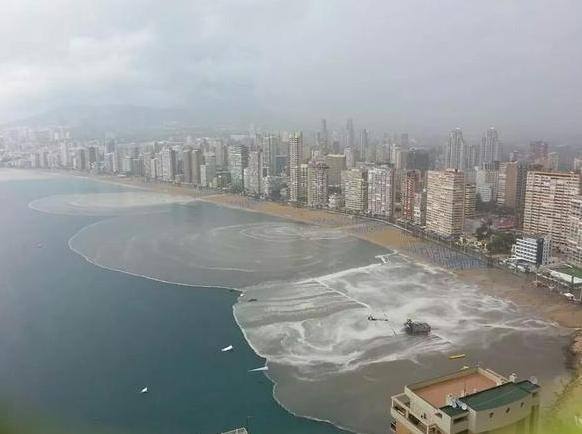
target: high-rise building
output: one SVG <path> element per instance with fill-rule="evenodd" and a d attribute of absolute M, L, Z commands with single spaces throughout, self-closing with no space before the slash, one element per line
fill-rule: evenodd
<path fill-rule="evenodd" d="M 327 127 L 327 123 L 326 119 L 321 119 L 321 130 L 318 134 L 318 144 L 319 148 L 322 153 L 322 155 L 326 155 L 329 151 L 329 135 Z"/>
<path fill-rule="evenodd" d="M 459 434 L 463 433 L 478 434 L 494 433 L 499 434 L 536 434 L 538 430 L 540 410 L 540 387 L 535 379 L 525 380 L 518 380 L 514 374 L 506 378 L 488 369 L 473 367 L 458 371 L 452 374 L 406 386 L 404 392 L 391 398 L 391 414 L 394 420 L 391 430 L 398 434 Z"/>
<path fill-rule="evenodd" d="M 465 183 L 465 197 L 464 214 L 465 212 L 464 219 L 472 219 L 476 218 L 476 213 L 477 191 L 477 187 L 475 183 Z"/>
<path fill-rule="evenodd" d="M 411 148 L 408 153 L 407 164 L 407 168 L 413 170 L 419 170 L 425 172 L 430 168 L 430 156 L 428 151 L 424 149 L 419 149 Z"/>
<path fill-rule="evenodd" d="M 87 157 L 86 155 L 87 153 L 85 148 L 77 148 L 75 152 L 75 157 L 73 162 L 73 166 L 75 170 L 78 170 L 83 171 L 87 169 Z"/>
<path fill-rule="evenodd" d="M 531 141 L 530 144 L 530 151 L 529 158 L 530 162 L 536 162 L 540 160 L 544 159 L 548 157 L 548 152 L 549 146 L 546 142 L 540 141 Z"/>
<path fill-rule="evenodd" d="M 447 144 L 445 145 L 444 154 L 444 165 L 445 169 L 454 169 L 461 170 L 465 169 L 466 147 L 461 128 L 455 128 L 450 132 Z"/>
<path fill-rule="evenodd" d="M 354 128 L 353 121 L 351 118 L 347 120 L 346 125 L 345 147 L 348 148 L 355 149 L 355 133 Z"/>
<path fill-rule="evenodd" d="M 337 188 L 341 187 L 341 174 L 346 168 L 346 156 L 343 154 L 329 154 L 324 157 L 324 161 L 328 168 L 328 177 L 329 187 Z"/>
<path fill-rule="evenodd" d="M 567 240 L 567 256 L 569 261 L 576 266 L 582 267 L 582 196 L 577 196 L 570 201 L 570 205 Z"/>
<path fill-rule="evenodd" d="M 369 161 L 368 158 L 368 146 L 369 138 L 367 129 L 363 129 L 360 133 L 360 139 L 358 157 L 359 157 L 359 161 Z"/>
<path fill-rule="evenodd" d="M 580 175 L 575 173 L 566 173 L 531 171 L 527 176 L 525 204 L 523 228 L 525 233 L 530 235 L 547 234 L 551 236 L 553 248 L 562 250 L 567 247 L 567 236 L 569 228 L 569 215 L 571 211 L 571 201 L 580 194 Z"/>
<path fill-rule="evenodd" d="M 161 154 L 162 176 L 162 180 L 166 182 L 174 182 L 176 175 L 176 169 L 177 165 L 176 158 L 176 150 L 167 147 L 162 150 Z"/>
<path fill-rule="evenodd" d="M 288 186 L 289 202 L 300 202 L 301 166 L 304 158 L 303 153 L 304 152 L 303 145 L 303 132 L 297 132 L 289 136 L 289 184 Z"/>
<path fill-rule="evenodd" d="M 559 154 L 555 152 L 548 153 L 548 155 L 546 164 L 546 168 L 551 171 L 558 171 L 559 169 Z"/>
<path fill-rule="evenodd" d="M 483 134 L 480 150 L 480 158 L 479 165 L 482 166 L 485 164 L 496 162 L 501 160 L 501 156 L 499 139 L 497 130 L 493 127 L 491 127 Z"/>
<path fill-rule="evenodd" d="M 407 171 L 403 179 L 403 185 L 401 191 L 402 219 L 409 221 L 414 221 L 415 207 L 417 203 L 416 196 L 422 193 L 423 187 L 421 182 L 422 178 L 421 172 L 417 170 Z"/>
<path fill-rule="evenodd" d="M 582 157 L 576 157 L 573 162 L 572 168 L 574 172 L 578 172 L 578 173 L 582 172 Z"/>
<path fill-rule="evenodd" d="M 480 168 L 476 170 L 476 182 L 477 194 L 479 195 L 481 202 L 487 203 L 496 202 L 497 198 L 498 184 L 498 171 L 493 168 Z"/>
<path fill-rule="evenodd" d="M 392 156 L 391 161 L 394 166 L 394 168 L 401 171 L 405 170 L 408 166 L 408 162 L 409 150 L 396 146 L 392 148 Z"/>
<path fill-rule="evenodd" d="M 94 166 L 97 162 L 98 158 L 97 149 L 95 146 L 90 146 L 87 148 L 87 152 L 88 164 L 90 167 Z"/>
<path fill-rule="evenodd" d="M 395 173 L 394 169 L 387 167 L 374 167 L 368 169 L 368 187 L 367 198 L 368 202 L 367 206 L 369 214 L 389 219 L 394 218 L 395 184 Z"/>
<path fill-rule="evenodd" d="M 345 204 L 346 210 L 356 212 L 365 212 L 368 204 L 368 171 L 364 168 L 352 168 L 342 172 L 342 180 Z"/>
<path fill-rule="evenodd" d="M 353 148 L 349 147 L 344 148 L 344 153 L 346 165 L 347 168 L 350 169 L 355 167 L 356 160 Z"/>
<path fill-rule="evenodd" d="M 518 171 L 518 162 L 505 162 L 500 164 L 498 175 L 498 182 L 497 203 L 498 205 L 508 209 L 515 210 L 517 206 L 517 193 Z"/>
<path fill-rule="evenodd" d="M 523 221 L 525 205 L 525 201 L 527 181 L 527 174 L 530 168 L 529 164 L 525 161 L 517 161 L 517 174 L 516 197 L 516 209 L 517 223 L 519 228 L 523 228 Z"/>
<path fill-rule="evenodd" d="M 444 171 L 429 171 L 427 178 L 427 217 L 426 226 L 428 231 L 432 232 L 445 237 L 454 237 L 462 234 L 464 223 L 465 193 L 465 187 L 464 172 L 453 169 L 449 169 Z"/>
<path fill-rule="evenodd" d="M 200 168 L 203 163 L 204 158 L 201 149 L 193 149 L 191 153 L 191 162 L 192 180 L 191 182 L 195 185 L 199 185 L 201 182 Z"/>
<path fill-rule="evenodd" d="M 426 226 L 427 199 L 427 189 L 423 188 L 421 191 L 415 194 L 414 214 L 413 219 L 414 224 L 422 227 Z"/>
<path fill-rule="evenodd" d="M 263 178 L 263 154 L 261 150 L 249 152 L 249 161 L 248 166 L 245 170 L 245 175 L 244 179 L 245 189 L 250 195 L 260 196 L 264 193 Z"/>
<path fill-rule="evenodd" d="M 234 191 L 244 191 L 244 170 L 248 165 L 248 147 L 241 143 L 236 143 L 228 147 L 228 166 L 231 178 L 231 186 Z"/>
<path fill-rule="evenodd" d="M 60 165 L 63 167 L 70 167 L 71 164 L 68 144 L 64 141 L 60 146 Z"/>
<path fill-rule="evenodd" d="M 313 161 L 309 163 L 307 171 L 307 205 L 311 207 L 315 207 L 319 208 L 327 206 L 328 200 L 328 174 L 329 166 L 322 162 Z"/>
<path fill-rule="evenodd" d="M 187 147 L 182 150 L 182 169 L 184 181 L 185 183 L 190 184 L 193 182 L 192 163 L 192 148 Z"/>
<path fill-rule="evenodd" d="M 268 135 L 263 138 L 263 161 L 264 167 L 267 172 L 267 176 L 272 176 L 279 175 L 276 170 L 276 157 L 278 153 L 279 141 L 279 137 L 275 135 Z"/>

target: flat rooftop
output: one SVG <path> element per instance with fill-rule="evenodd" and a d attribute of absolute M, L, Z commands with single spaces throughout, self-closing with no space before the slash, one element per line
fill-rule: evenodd
<path fill-rule="evenodd" d="M 436 408 L 440 408 L 447 405 L 447 396 L 452 395 L 458 398 L 464 396 L 473 394 L 496 387 L 498 384 L 492 379 L 485 375 L 481 371 L 471 373 L 450 378 L 422 387 L 413 390 L 414 393 Z"/>

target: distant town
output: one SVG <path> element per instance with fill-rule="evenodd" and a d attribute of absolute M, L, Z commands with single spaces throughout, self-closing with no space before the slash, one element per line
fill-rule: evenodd
<path fill-rule="evenodd" d="M 111 139 L 77 141 L 68 127 L 26 128 L 7 128 L 1 132 L 0 166 L 28 169 L 68 170 L 88 174 L 140 179 L 148 183 L 163 183 L 190 187 L 195 190 L 224 192 L 301 207 L 326 209 L 392 223 L 418 235 L 439 241 L 518 272 L 536 272 L 552 289 L 555 284 L 570 301 L 580 301 L 580 293 L 574 290 L 582 283 L 582 207 L 581 182 L 582 154 L 567 163 L 545 141 L 532 141 L 529 146 L 514 150 L 504 149 L 496 127 L 486 127 L 478 143 L 468 143 L 460 128 L 452 129 L 441 147 L 423 148 L 406 133 L 373 138 L 365 128 L 356 133 L 353 120 L 349 119 L 340 131 L 330 131 L 324 118 L 318 131 L 308 137 L 302 132 L 270 134 L 255 132 L 204 137 L 184 135 L 178 139 L 132 143 Z"/>

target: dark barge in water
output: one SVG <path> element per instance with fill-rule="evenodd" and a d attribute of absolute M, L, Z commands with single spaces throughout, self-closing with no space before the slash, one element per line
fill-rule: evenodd
<path fill-rule="evenodd" d="M 416 322 L 409 319 L 404 323 L 405 331 L 410 335 L 428 335 L 431 331 L 431 327 L 428 323 L 424 322 Z"/>

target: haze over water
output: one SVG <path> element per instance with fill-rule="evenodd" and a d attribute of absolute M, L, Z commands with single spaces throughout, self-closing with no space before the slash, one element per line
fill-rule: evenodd
<path fill-rule="evenodd" d="M 178 363 L 186 363 L 181 374 L 195 381 L 204 375 L 207 391 L 240 371 L 240 387 L 249 387 L 247 370 L 263 363 L 250 353 L 241 363 L 238 351 L 224 358 L 216 350 L 236 339 L 214 334 L 233 322 L 229 292 L 217 286 L 243 290 L 233 313 L 251 347 L 268 361 L 277 399 L 292 412 L 332 422 L 360 432 L 381 433 L 388 427 L 388 395 L 400 392 L 404 384 L 478 363 L 506 374 L 538 375 L 549 393 L 555 380 L 564 373 L 562 349 L 568 338 L 558 327 L 517 309 L 514 305 L 483 294 L 478 288 L 460 282 L 447 272 L 415 263 L 405 257 L 334 230 L 293 223 L 260 214 L 224 208 L 215 205 L 136 191 L 118 195 L 93 193 L 114 192 L 120 189 L 86 181 L 53 182 L 33 194 L 33 182 L 23 181 L 21 185 L 0 183 L 5 195 L 13 189 L 28 185 L 32 209 L 14 208 L 36 220 L 63 225 L 60 250 L 65 248 L 69 236 L 71 249 L 100 267 L 185 285 L 208 286 L 212 289 L 179 287 L 98 269 L 70 251 L 62 256 L 76 263 L 80 273 L 98 273 L 130 283 L 132 298 L 123 300 L 126 284 L 107 285 L 106 293 L 118 310 L 117 296 L 124 307 L 147 305 L 147 322 L 172 316 L 182 297 L 195 311 L 176 318 L 169 327 L 182 338 L 182 345 L 192 338 L 192 354 L 179 355 Z M 429 321 L 435 330 L 430 337 L 411 338 L 402 333 L 402 324 L 408 316 Z M 129 332 L 123 329 L 110 332 L 125 335 L 128 342 L 158 334 L 154 322 L 143 328 L 137 322 Z M 140 353 L 139 362 L 151 370 L 148 353 L 165 352 L 161 341 Z M 232 403 L 245 397 L 219 387 L 211 394 Z M 228 363 L 232 355 L 238 360 L 233 366 L 221 365 L 222 370 L 209 373 L 200 363 Z M 83 297 L 101 297 L 104 291 L 100 286 L 84 288 Z M 195 388 L 180 396 L 184 402 L 200 400 Z M 288 421 L 283 417 L 271 419 L 278 432 L 283 432 Z M 447 355 L 459 352 L 467 353 L 467 360 L 451 362 Z M 177 375 L 171 374 L 174 390 L 186 391 Z M 245 392 L 259 397 L 270 384 L 261 382 L 262 392 L 251 387 Z M 169 310 L 157 309 L 160 300 L 178 303 Z M 205 323 L 189 323 L 204 310 Z M 370 314 L 390 321 L 367 321 Z M 65 270 L 54 260 L 49 270 Z M 324 424 L 305 429 L 325 430 Z M 217 407 L 214 416 L 227 411 Z M 119 361 L 128 360 L 121 351 Z M 243 346 L 239 335 L 237 348 Z M 34 252 L 46 252 L 49 246 Z M 163 416 L 156 423 L 165 424 Z"/>

